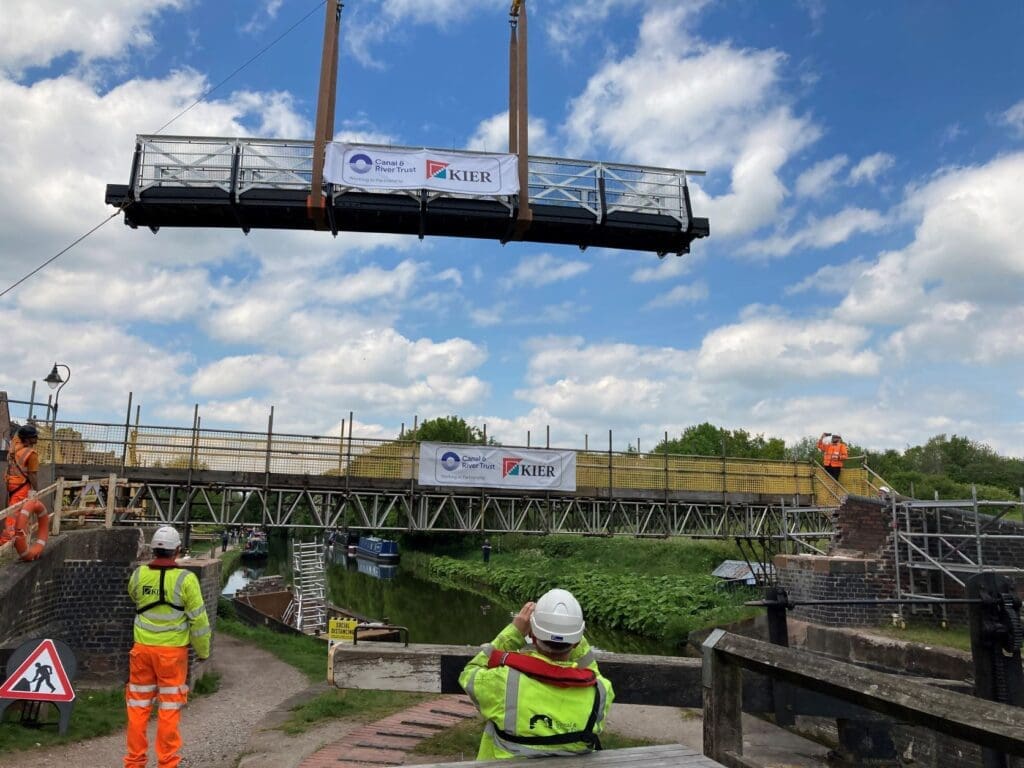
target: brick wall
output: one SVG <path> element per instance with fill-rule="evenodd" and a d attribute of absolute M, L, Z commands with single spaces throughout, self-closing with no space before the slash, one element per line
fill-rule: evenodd
<path fill-rule="evenodd" d="M 62 639 L 72 647 L 78 657 L 79 677 L 109 680 L 127 679 L 128 652 L 133 642 L 132 629 L 136 609 L 126 594 L 127 581 L 133 569 L 148 556 L 140 530 L 132 528 L 108 530 L 99 529 L 76 531 L 51 538 L 42 558 L 32 563 L 13 562 L 0 569 L 0 647 L 12 648 L 29 639 L 46 636 Z M 198 575 L 211 624 L 216 621 L 216 609 L 220 588 L 220 562 L 216 560 L 197 560 L 181 563 Z"/>

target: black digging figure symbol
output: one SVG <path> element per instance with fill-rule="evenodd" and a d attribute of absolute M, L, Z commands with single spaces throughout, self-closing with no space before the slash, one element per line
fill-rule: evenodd
<path fill-rule="evenodd" d="M 540 722 L 544 722 L 549 729 L 553 729 L 553 723 L 552 718 L 544 714 L 538 714 L 531 717 L 529 724 L 529 728 L 533 730 L 536 723 Z"/>
<path fill-rule="evenodd" d="M 49 688 L 51 692 L 57 691 L 49 678 L 53 671 L 52 666 L 37 662 L 35 665 L 36 672 L 34 678 L 29 682 L 36 684 L 34 691 L 39 692 L 41 687 L 44 682 Z"/>

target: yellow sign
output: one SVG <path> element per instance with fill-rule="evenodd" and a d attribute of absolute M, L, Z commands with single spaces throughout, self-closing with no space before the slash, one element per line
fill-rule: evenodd
<path fill-rule="evenodd" d="M 358 623 L 355 619 L 349 619 L 333 618 L 329 620 L 328 636 L 329 640 L 339 642 L 352 642 L 354 639 L 354 631 Z"/>

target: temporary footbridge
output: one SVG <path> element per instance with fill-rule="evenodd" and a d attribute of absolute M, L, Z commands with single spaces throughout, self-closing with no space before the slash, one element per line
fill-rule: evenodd
<path fill-rule="evenodd" d="M 408 147 L 339 144 L 327 141 L 333 134 L 341 2 L 328 0 L 315 139 L 311 141 L 138 135 L 128 184 L 108 184 L 105 202 L 122 210 L 130 227 L 202 227 L 310 230 L 449 236 L 602 247 L 675 254 L 688 253 L 692 240 L 709 235 L 708 219 L 693 217 L 687 177 L 703 172 L 528 155 L 526 0 L 515 0 L 510 11 L 509 149 L 507 155 Z"/>

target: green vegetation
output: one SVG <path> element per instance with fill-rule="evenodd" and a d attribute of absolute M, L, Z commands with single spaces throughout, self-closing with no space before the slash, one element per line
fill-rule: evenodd
<path fill-rule="evenodd" d="M 436 734 L 417 744 L 411 751 L 416 754 L 434 756 L 459 760 L 471 760 L 477 753 L 483 729 L 483 722 L 475 719 L 466 721 Z M 633 747 L 650 746 L 665 742 L 655 742 L 623 736 L 610 731 L 601 734 L 600 739 L 605 750 Z"/>
<path fill-rule="evenodd" d="M 22 727 L 19 722 L 21 703 L 16 703 L 8 707 L 0 724 L 0 755 L 8 751 L 23 750 L 64 744 L 106 735 L 121 730 L 125 723 L 124 689 L 120 687 L 109 689 L 79 690 L 67 734 L 63 736 L 58 734 L 58 712 L 55 706 L 43 704 L 40 712 L 41 724 L 38 728 Z"/>
<path fill-rule="evenodd" d="M 739 557 L 736 549 L 728 543 L 681 540 L 587 539 L 565 536 L 544 537 L 504 537 L 489 566 L 479 562 L 476 549 L 457 558 L 407 554 L 402 564 L 437 582 L 494 593 L 514 605 L 536 597 L 555 586 L 570 589 L 579 600 L 590 623 L 606 628 L 624 630 L 675 645 L 684 644 L 691 630 L 729 623 L 755 615 L 758 611 L 741 605 L 754 594 L 745 590 L 733 592 L 721 589 L 719 580 L 707 574 L 724 559 Z"/>
<path fill-rule="evenodd" d="M 706 422 L 698 425 L 687 427 L 678 438 L 662 441 L 655 446 L 653 453 L 666 453 L 687 455 L 720 456 L 779 460 L 786 458 L 786 444 L 781 438 L 767 438 L 761 434 L 753 435 L 741 429 L 733 430 L 718 427 Z"/>
<path fill-rule="evenodd" d="M 319 682 L 326 679 L 327 661 L 327 645 L 325 641 L 307 636 L 276 633 L 263 628 L 250 627 L 218 608 L 217 631 L 227 634 L 261 648 L 301 671 L 313 682 Z M 230 606 L 230 601 L 220 601 L 226 603 Z"/>
<path fill-rule="evenodd" d="M 331 689 L 292 709 L 292 714 L 280 727 L 286 734 L 296 735 L 325 720 L 340 718 L 348 718 L 363 721 L 372 721 L 409 707 L 431 697 L 425 694 L 403 692 L 360 690 L 343 690 Z"/>
<path fill-rule="evenodd" d="M 969 630 L 965 627 L 954 627 L 943 629 L 933 624 L 910 624 L 905 630 L 889 625 L 883 625 L 870 630 L 884 635 L 909 642 L 919 643 L 925 645 L 945 647 L 970 652 L 971 646 Z"/>
<path fill-rule="evenodd" d="M 226 586 L 231 574 L 235 571 L 241 559 L 241 548 L 236 546 L 235 548 L 229 550 L 221 556 L 221 570 L 220 577 L 222 590 Z"/>
<path fill-rule="evenodd" d="M 221 681 L 221 673 L 212 670 L 206 672 L 193 683 L 192 693 L 196 696 L 203 696 L 213 694 L 219 690 Z"/>
<path fill-rule="evenodd" d="M 469 444 L 496 444 L 492 439 L 485 439 L 483 430 L 466 422 L 463 418 L 453 415 L 425 420 L 415 429 L 406 431 L 401 439 L 412 441 L 428 441 Z"/>

